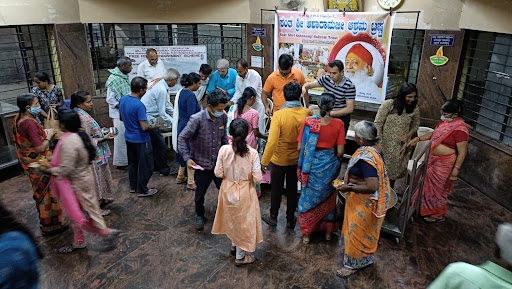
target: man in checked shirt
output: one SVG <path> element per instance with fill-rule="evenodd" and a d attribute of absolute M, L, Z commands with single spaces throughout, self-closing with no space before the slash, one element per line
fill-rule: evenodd
<path fill-rule="evenodd" d="M 178 138 L 178 149 L 183 158 L 186 162 L 189 169 L 195 169 L 195 181 L 197 187 L 195 193 L 195 207 L 196 215 L 195 226 L 198 231 L 203 230 L 205 218 L 204 196 L 212 180 L 219 190 L 222 180 L 214 175 L 214 168 L 216 163 L 219 150 L 222 145 L 228 144 L 228 140 L 226 131 L 227 117 L 225 110 L 228 100 L 227 96 L 221 89 L 216 89 L 207 95 L 207 108 L 191 116 L 186 126 L 180 134 Z M 187 147 L 187 141 L 190 141 L 190 148 Z"/>

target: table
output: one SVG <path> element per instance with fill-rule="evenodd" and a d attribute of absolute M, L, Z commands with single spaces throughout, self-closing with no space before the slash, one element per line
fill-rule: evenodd
<path fill-rule="evenodd" d="M 15 147 L 13 143 L 11 134 L 11 130 L 12 119 L 19 110 L 17 106 L 4 102 L 0 101 L 0 120 L 2 123 L 2 133 L 0 136 L 5 142 L 0 148 L 0 169 L 12 166 L 18 164 L 18 160 Z"/>

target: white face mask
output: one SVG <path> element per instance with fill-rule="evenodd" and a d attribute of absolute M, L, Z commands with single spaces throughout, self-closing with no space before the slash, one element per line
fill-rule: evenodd
<path fill-rule="evenodd" d="M 447 122 L 452 122 L 453 120 L 453 118 L 448 118 L 442 115 L 441 115 L 440 119 L 442 120 L 440 121 Z"/>

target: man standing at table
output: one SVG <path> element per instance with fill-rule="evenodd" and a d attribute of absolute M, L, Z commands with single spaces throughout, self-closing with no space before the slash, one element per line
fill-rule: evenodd
<path fill-rule="evenodd" d="M 225 59 L 219 59 L 217 62 L 217 70 L 211 74 L 207 89 L 207 94 L 209 94 L 217 88 L 227 94 L 228 100 L 232 98 L 235 92 L 236 79 L 237 75 L 237 71 L 233 68 L 229 68 L 229 61 Z"/>
<path fill-rule="evenodd" d="M 324 87 L 324 92 L 333 94 L 336 98 L 334 107 L 330 114 L 331 117 L 339 118 L 343 121 L 345 129 L 345 136 L 347 133 L 350 122 L 350 114 L 353 112 L 356 93 L 356 88 L 350 79 L 344 76 L 344 66 L 342 61 L 338 60 L 333 61 L 328 63 L 330 69 L 330 73 L 323 76 L 312 82 L 308 82 L 302 86 L 302 96 L 308 96 L 308 90 L 317 87 Z"/>
<path fill-rule="evenodd" d="M 126 145 L 125 140 L 125 128 L 124 123 L 120 120 L 119 107 L 119 100 L 125 95 L 130 94 L 130 83 L 128 75 L 132 69 L 132 63 L 130 58 L 122 56 L 118 59 L 116 68 L 108 70 L 111 74 L 107 80 L 106 84 L 107 92 L 106 102 L 109 104 L 109 117 L 112 118 L 114 127 L 118 129 L 118 133 L 114 138 L 114 149 L 113 164 L 119 169 L 126 170 L 128 167 L 128 162 Z"/>
<path fill-rule="evenodd" d="M 237 63 L 236 68 L 238 75 L 236 81 L 236 90 L 234 95 L 230 102 L 230 105 L 236 104 L 242 95 L 243 91 L 248 87 L 251 87 L 255 89 L 257 94 L 256 101 L 252 107 L 253 108 L 258 111 L 259 117 L 259 124 L 258 124 L 260 132 L 263 134 L 265 133 L 265 120 L 266 116 L 265 112 L 265 108 L 261 99 L 262 89 L 262 81 L 261 77 L 258 72 L 252 69 L 249 69 L 247 61 L 243 59 L 239 59 Z"/>
<path fill-rule="evenodd" d="M 293 67 L 293 57 L 289 54 L 283 54 L 279 56 L 278 65 L 278 69 L 276 70 L 267 77 L 265 84 L 263 88 L 262 101 L 265 107 L 266 114 L 269 115 L 276 112 L 283 106 L 286 101 L 283 91 L 285 85 L 291 82 L 297 83 L 301 86 L 305 84 L 306 82 L 304 74 L 298 69 Z M 267 100 L 272 95 L 273 107 L 273 111 L 271 111 Z M 309 106 L 309 99 L 307 95 L 304 98 L 306 106 Z"/>
<path fill-rule="evenodd" d="M 198 90 L 194 91 L 194 93 L 196 96 L 197 100 L 202 107 L 206 106 L 207 105 L 202 105 L 205 99 L 208 83 L 209 85 L 209 78 L 212 72 L 212 67 L 208 64 L 201 64 L 198 74 L 200 75 L 201 79 L 201 81 L 200 86 Z"/>
<path fill-rule="evenodd" d="M 157 122 L 160 116 L 162 118 L 168 128 L 172 127 L 172 109 L 168 100 L 168 89 L 176 85 L 180 76 L 179 71 L 170 67 L 162 78 L 157 78 L 150 82 L 146 93 L 141 100 L 145 107 L 149 124 Z M 168 164 L 168 155 L 167 146 L 164 138 L 159 128 L 150 131 L 151 142 L 153 147 L 154 167 L 155 170 L 159 171 L 161 176 L 166 176 L 178 173 L 175 169 L 171 171 L 171 169 Z"/>
<path fill-rule="evenodd" d="M 163 62 L 159 60 L 157 52 L 154 48 L 148 48 L 146 51 L 146 60 L 139 64 L 137 71 L 137 75 L 144 78 L 150 82 L 156 78 L 163 76 L 166 72 Z"/>

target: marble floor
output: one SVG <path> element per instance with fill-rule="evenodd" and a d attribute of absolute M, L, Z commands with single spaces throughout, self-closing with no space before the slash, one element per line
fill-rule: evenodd
<path fill-rule="evenodd" d="M 182 185 L 175 185 L 175 177 L 164 177 L 154 174 L 149 185 L 159 188 L 159 194 L 149 198 L 138 198 L 133 194 L 129 194 L 127 172 L 111 168 L 116 187 L 115 201 L 110 207 L 112 214 L 106 217 L 107 225 L 123 230 L 115 250 L 103 252 L 101 240 L 88 234 L 88 248 L 68 254 L 57 253 L 56 248 L 72 243 L 72 230 L 53 237 L 42 237 L 38 230 L 38 222 L 28 178 L 13 168 L 0 172 L 4 180 L 0 184 L 0 200 L 10 208 L 35 233 L 45 255 L 41 262 L 41 288 L 292 288 L 426 288 L 445 266 L 451 262 L 462 261 L 478 264 L 492 256 L 494 248 L 493 239 L 497 225 L 502 222 L 512 222 L 512 213 L 462 181 L 458 181 L 449 200 L 450 209 L 445 223 L 429 224 L 416 220 L 409 225 L 404 238 L 397 244 L 393 237 L 382 233 L 375 259 L 375 264 L 347 278 L 336 277 L 334 271 L 341 266 L 342 252 L 337 237 L 327 242 L 322 235 L 314 235 L 310 244 L 304 245 L 301 240 L 302 234 L 298 226 L 294 230 L 285 228 L 283 200 L 278 226 L 273 229 L 263 223 L 264 242 L 258 245 L 255 255 L 257 260 L 254 264 L 238 267 L 234 266 L 234 257 L 229 255 L 230 242 L 224 235 L 211 235 L 211 221 L 214 216 L 218 193 L 212 184 L 207 194 L 206 205 L 208 221 L 203 232 L 197 232 L 194 228 L 194 194 Z M 270 199 L 267 186 L 260 201 L 262 212 L 268 212 Z"/>

